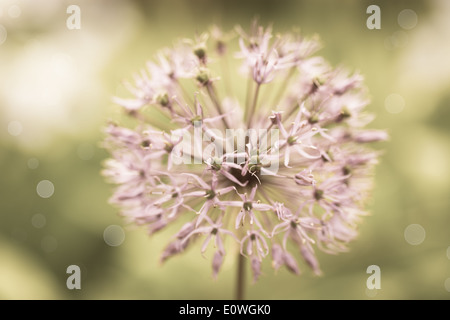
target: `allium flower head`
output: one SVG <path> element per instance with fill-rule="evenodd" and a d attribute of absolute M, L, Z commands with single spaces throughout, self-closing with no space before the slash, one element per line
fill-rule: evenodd
<path fill-rule="evenodd" d="M 214 278 L 218 273 L 229 251 L 233 250 L 249 260 L 255 282 L 262 273 L 262 260 L 271 259 L 276 270 L 283 266 L 298 275 L 302 264 L 307 264 L 316 275 L 322 273 L 315 252 L 321 250 L 330 253 L 345 251 L 348 243 L 357 236 L 356 228 L 361 216 L 365 215 L 364 202 L 371 188 L 373 167 L 379 155 L 367 147 L 367 143 L 387 139 L 386 132 L 363 128 L 373 118 L 363 110 L 369 103 L 361 74 L 333 68 L 322 58 L 314 55 L 320 46 L 316 38 L 305 38 L 298 34 L 274 35 L 271 28 L 263 28 L 255 22 L 248 33 L 237 26 L 235 34 L 222 32 L 216 27 L 192 40 L 181 40 L 171 48 L 162 49 L 146 67 L 134 76 L 134 83 L 125 83 L 132 97 L 112 99 L 136 122 L 132 129 L 110 123 L 106 129 L 107 137 L 104 143 L 113 156 L 106 161 L 103 174 L 117 186 L 111 201 L 130 222 L 145 226 L 150 234 L 162 230 L 178 219 L 183 223 L 162 254 L 161 262 L 181 253 L 198 241 L 203 241 L 200 251 L 204 255 L 210 247 L 215 251 L 210 255 Z M 239 67 L 233 70 L 235 61 L 239 61 Z M 232 52 L 231 48 L 238 48 L 239 52 Z"/>

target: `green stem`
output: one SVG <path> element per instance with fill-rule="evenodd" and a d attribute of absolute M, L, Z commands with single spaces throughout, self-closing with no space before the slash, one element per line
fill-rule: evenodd
<path fill-rule="evenodd" d="M 211 100 L 215 106 L 217 111 L 220 114 L 218 115 L 223 115 L 224 113 L 221 105 L 218 99 L 215 91 L 213 86 L 211 84 L 207 84 L 206 87 L 208 94 L 209 95 Z M 223 117 L 221 118 L 226 128 L 230 128 L 225 118 L 226 117 Z"/>
<path fill-rule="evenodd" d="M 295 67 L 292 67 L 285 79 L 283 83 L 281 85 L 276 95 L 275 96 L 272 101 L 272 105 L 274 106 L 278 106 L 281 98 L 287 88 L 289 83 L 291 79 L 295 73 L 296 69 Z"/>
<path fill-rule="evenodd" d="M 244 300 L 244 296 L 245 276 L 245 258 L 242 254 L 238 253 L 237 275 L 236 278 L 236 300 Z"/>
<path fill-rule="evenodd" d="M 253 85 L 253 79 L 250 73 L 249 74 L 247 84 L 247 88 L 246 92 L 245 103 L 244 120 L 247 120 L 248 116 L 249 107 L 250 103 L 250 98 Z"/>
<path fill-rule="evenodd" d="M 175 82 L 178 86 L 181 92 L 181 96 L 186 100 L 187 100 L 189 106 L 191 106 L 195 109 L 194 103 L 190 96 L 188 92 L 181 83 L 177 80 Z"/>
<path fill-rule="evenodd" d="M 254 117 L 254 114 L 256 110 L 256 108 L 258 97 L 259 91 L 261 86 L 262 85 L 258 83 L 256 87 L 254 95 L 252 104 L 250 109 L 249 110 L 247 122 L 247 128 L 250 128 L 252 121 Z"/>
<path fill-rule="evenodd" d="M 227 55 L 225 55 L 222 60 L 221 67 L 222 67 L 222 71 L 224 75 L 224 86 L 226 94 L 230 97 L 233 97 L 232 92 L 230 80 L 231 78 L 230 74 L 230 70 L 228 60 Z"/>

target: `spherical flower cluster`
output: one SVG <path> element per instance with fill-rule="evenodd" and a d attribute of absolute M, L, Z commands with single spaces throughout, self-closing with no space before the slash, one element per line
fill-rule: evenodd
<path fill-rule="evenodd" d="M 103 174 L 117 186 L 111 201 L 129 221 L 145 226 L 151 235 L 178 220 L 183 224 L 162 253 L 162 261 L 182 252 L 202 238 L 201 254 L 213 247 L 212 266 L 214 277 L 218 274 L 227 252 L 236 244 L 240 255 L 249 259 L 255 282 L 261 273 L 263 259 L 270 257 L 275 270 L 283 266 L 298 275 L 300 258 L 317 274 L 321 273 L 315 251 L 319 249 L 329 253 L 345 252 L 347 244 L 357 236 L 356 228 L 361 216 L 366 214 L 364 207 L 373 180 L 372 171 L 379 154 L 367 147 L 368 143 L 387 139 L 385 131 L 363 129 L 373 118 L 363 110 L 369 103 L 361 74 L 333 68 L 321 57 L 313 55 L 321 46 L 316 38 L 305 38 L 298 34 L 273 35 L 271 28 L 264 28 L 254 23 L 249 34 L 237 27 L 234 33 L 225 34 L 216 27 L 192 40 L 181 40 L 171 48 L 165 48 L 134 77 L 134 83 L 124 83 L 131 93 L 129 99 L 114 97 L 114 102 L 122 107 L 135 124 L 132 128 L 110 123 L 106 130 L 105 145 L 111 153 L 111 159 L 106 160 Z M 230 68 L 239 60 L 236 73 Z"/>

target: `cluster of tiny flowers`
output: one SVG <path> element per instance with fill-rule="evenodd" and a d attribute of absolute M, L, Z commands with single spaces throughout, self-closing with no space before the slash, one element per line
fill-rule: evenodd
<path fill-rule="evenodd" d="M 364 112 L 368 99 L 361 75 L 332 68 L 321 56 L 313 56 L 321 46 L 315 37 L 305 38 L 297 33 L 274 35 L 272 29 L 253 24 L 249 33 L 238 27 L 231 33 L 223 33 L 216 27 L 192 40 L 181 39 L 171 48 L 165 48 L 134 77 L 134 83 L 124 82 L 131 94 L 129 98 L 114 98 L 134 123 L 133 128 L 111 123 L 107 126 L 105 144 L 112 157 L 106 161 L 103 173 L 109 181 L 117 185 L 111 201 L 130 222 L 145 226 L 151 235 L 171 225 L 181 226 L 162 252 L 161 261 L 183 252 L 198 240 L 202 242 L 201 253 L 211 250 L 213 277 L 217 276 L 227 252 L 236 244 L 241 255 L 249 259 L 255 282 L 261 274 L 263 258 L 271 258 L 274 270 L 284 266 L 295 274 L 300 273 L 299 260 L 306 264 L 319 276 L 321 271 L 315 250 L 334 254 L 346 250 L 348 243 L 357 236 L 356 225 L 366 213 L 364 205 L 372 184 L 374 165 L 379 154 L 367 147 L 368 143 L 387 139 L 385 131 L 364 128 L 374 117 Z"/>

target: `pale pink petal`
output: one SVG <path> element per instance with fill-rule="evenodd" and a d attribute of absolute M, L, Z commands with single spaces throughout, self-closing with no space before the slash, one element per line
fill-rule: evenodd
<path fill-rule="evenodd" d="M 222 239 L 221 238 L 219 234 L 216 234 L 215 240 L 215 244 L 219 251 L 223 254 L 225 254 L 225 250 Z"/>
<path fill-rule="evenodd" d="M 227 187 L 217 190 L 216 194 L 217 193 L 219 195 L 223 195 L 228 193 L 234 190 L 235 192 L 236 190 L 237 189 L 233 186 L 229 186 L 231 187 Z"/>
<path fill-rule="evenodd" d="M 290 271 L 295 274 L 299 274 L 300 272 L 297 262 L 293 256 L 289 253 L 287 251 L 283 253 L 283 259 L 285 264 L 289 271 Z"/>
<path fill-rule="evenodd" d="M 247 181 L 244 183 L 240 182 L 238 179 L 228 172 L 224 170 L 221 170 L 222 175 L 224 176 L 233 182 L 243 187 L 247 185 L 248 181 Z"/>
<path fill-rule="evenodd" d="M 213 277 L 215 280 L 223 262 L 223 255 L 220 251 L 216 251 L 216 252 L 214 255 L 212 263 L 213 273 Z"/>
<path fill-rule="evenodd" d="M 210 189 L 210 186 L 202 179 L 198 176 L 194 174 L 186 173 L 181 173 L 184 175 L 192 178 L 196 180 L 200 185 L 203 189 L 208 190 Z"/>
<path fill-rule="evenodd" d="M 210 200 L 206 201 L 202 207 L 199 212 L 198 218 L 196 223 L 196 227 L 198 227 L 201 223 L 209 210 L 212 206 L 213 205 L 212 201 L 208 201 Z"/>
<path fill-rule="evenodd" d="M 272 260 L 273 258 L 272 265 L 276 271 L 277 270 L 284 264 L 283 255 L 283 250 L 280 245 L 276 244 L 275 243 L 272 247 Z"/>
<path fill-rule="evenodd" d="M 240 227 L 241 223 L 245 222 L 242 220 L 244 219 L 245 211 L 244 210 L 240 210 L 240 211 L 236 218 L 235 224 L 235 228 L 238 229 Z"/>
<path fill-rule="evenodd" d="M 289 166 L 290 156 L 290 146 L 286 145 L 285 152 L 284 166 L 290 168 Z"/>
<path fill-rule="evenodd" d="M 273 208 L 273 206 L 268 204 L 260 203 L 253 203 L 252 205 L 253 209 L 257 210 L 258 211 L 265 211 L 272 210 Z"/>
<path fill-rule="evenodd" d="M 137 99 L 124 99 L 116 97 L 113 97 L 113 102 L 131 111 L 140 109 L 140 108 L 146 104 L 146 102 L 145 100 Z"/>
<path fill-rule="evenodd" d="M 259 277 L 261 274 L 261 263 L 258 259 L 257 257 L 252 257 L 251 260 L 251 269 L 253 273 L 253 279 L 254 283 L 258 281 Z"/>
<path fill-rule="evenodd" d="M 229 207 L 241 207 L 243 206 L 243 202 L 241 201 L 218 201 L 217 203 L 222 206 Z"/>
<path fill-rule="evenodd" d="M 206 238 L 202 246 L 201 251 L 202 255 L 205 252 L 208 245 L 211 239 L 212 235 L 210 232 Z"/>
<path fill-rule="evenodd" d="M 297 144 L 298 145 L 294 145 L 294 147 L 299 154 L 304 157 L 308 159 L 317 159 L 321 157 L 320 151 L 316 148 L 312 146 L 308 146 L 304 147 Z M 304 152 L 304 148 L 308 148 L 314 151 L 315 155 L 310 154 L 305 151 Z"/>
<path fill-rule="evenodd" d="M 195 227 L 193 223 L 192 222 L 188 222 L 187 224 L 186 222 L 178 232 L 176 235 L 176 236 L 178 239 L 182 239 L 184 238 L 193 231 Z"/>
<path fill-rule="evenodd" d="M 185 193 L 184 196 L 185 197 L 202 197 L 206 195 L 205 191 L 192 191 L 194 192 Z"/>
<path fill-rule="evenodd" d="M 322 273 L 321 272 L 317 258 L 312 248 L 309 244 L 305 244 L 307 245 L 302 245 L 300 249 L 301 254 L 306 262 L 313 270 L 316 275 L 320 275 Z"/>

